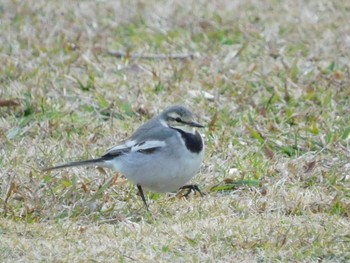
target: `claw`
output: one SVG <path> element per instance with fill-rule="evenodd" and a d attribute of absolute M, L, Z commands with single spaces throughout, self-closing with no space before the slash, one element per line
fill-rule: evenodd
<path fill-rule="evenodd" d="M 188 189 L 187 190 L 187 191 L 184 195 L 183 193 L 183 197 L 187 197 L 193 190 L 194 193 L 198 192 L 199 193 L 201 197 L 203 197 L 203 193 L 200 190 L 198 186 L 199 185 L 185 185 L 183 186 L 178 190 Z"/>

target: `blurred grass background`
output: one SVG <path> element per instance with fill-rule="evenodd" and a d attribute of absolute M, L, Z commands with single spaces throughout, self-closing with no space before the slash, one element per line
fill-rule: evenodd
<path fill-rule="evenodd" d="M 279 0 L 219 1 L 13 1 L 5 0 L 0 3 L 0 233 L 0 262 L 52 261 L 57 262 L 121 261 L 236 262 L 295 261 L 345 262 L 349 260 L 350 171 L 349 66 L 350 24 L 350 4 L 345 1 L 283 1 Z M 40 168 L 67 161 L 95 157 L 132 133 L 139 125 L 171 104 L 184 104 L 194 111 L 200 122 L 205 123 L 206 159 L 199 174 L 193 180 L 208 194 L 203 198 L 192 196 L 183 200 L 170 195 L 147 193 L 151 202 L 150 213 L 146 212 L 133 186 L 121 176 L 106 170 L 90 168 L 78 168 L 42 174 Z"/>

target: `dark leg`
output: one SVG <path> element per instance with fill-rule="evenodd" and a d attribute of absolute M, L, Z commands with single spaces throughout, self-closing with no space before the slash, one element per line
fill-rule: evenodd
<path fill-rule="evenodd" d="M 137 187 L 140 195 L 145 205 L 147 210 L 148 210 L 148 206 L 144 195 L 143 190 L 141 186 L 142 185 L 137 184 Z"/>
<path fill-rule="evenodd" d="M 182 196 L 186 197 L 192 192 L 190 191 L 194 191 L 194 193 L 198 192 L 201 196 L 202 198 L 203 196 L 203 195 L 198 186 L 199 185 L 185 185 L 183 186 L 178 190 L 187 189 L 187 192 Z"/>

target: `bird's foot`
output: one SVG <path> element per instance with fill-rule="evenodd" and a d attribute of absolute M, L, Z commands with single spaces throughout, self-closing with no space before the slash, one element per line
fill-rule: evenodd
<path fill-rule="evenodd" d="M 181 191 L 182 190 L 187 190 L 186 193 L 182 194 L 182 197 L 186 197 L 193 191 L 195 193 L 199 193 L 201 197 L 203 197 L 203 193 L 200 190 L 198 186 L 199 185 L 186 185 L 182 186 L 179 190 Z"/>

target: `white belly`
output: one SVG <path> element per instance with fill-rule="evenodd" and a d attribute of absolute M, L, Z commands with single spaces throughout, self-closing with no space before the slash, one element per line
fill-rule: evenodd
<path fill-rule="evenodd" d="M 179 148 L 175 152 L 160 151 L 153 154 L 147 154 L 135 152 L 127 155 L 118 157 L 111 165 L 113 169 L 120 172 L 135 184 L 138 184 L 154 192 L 169 192 L 176 191 L 188 182 L 191 178 L 195 176 L 199 169 L 203 159 L 204 151 L 200 152 L 199 154 L 190 152 L 186 150 L 181 149 L 185 145 L 178 145 Z M 177 153 L 182 153 L 181 155 Z"/>

